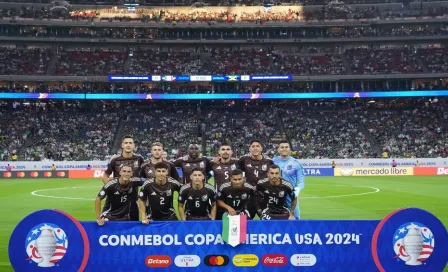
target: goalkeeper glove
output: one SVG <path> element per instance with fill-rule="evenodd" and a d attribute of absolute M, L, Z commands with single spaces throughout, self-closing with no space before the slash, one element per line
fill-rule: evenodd
<path fill-rule="evenodd" d="M 301 190 L 300 187 L 295 187 L 294 189 L 294 193 L 296 197 L 298 197 L 300 193 Z"/>

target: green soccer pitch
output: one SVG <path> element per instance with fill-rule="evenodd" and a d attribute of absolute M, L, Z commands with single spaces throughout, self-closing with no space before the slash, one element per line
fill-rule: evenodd
<path fill-rule="evenodd" d="M 306 188 L 300 194 L 301 219 L 381 219 L 389 213 L 401 207 L 416 207 L 424 209 L 432 213 L 448 227 L 448 177 L 430 177 L 399 176 L 395 177 L 306 177 Z M 0 272 L 13 271 L 8 260 L 8 248 L 9 238 L 14 228 L 21 219 L 34 211 L 41 209 L 57 209 L 67 212 L 79 220 L 90 221 L 95 220 L 94 205 L 94 200 L 103 183 L 98 179 L 12 179 L 10 180 L 0 180 L 2 190 L 0 190 L 0 212 L 1 216 L 0 233 Z"/>

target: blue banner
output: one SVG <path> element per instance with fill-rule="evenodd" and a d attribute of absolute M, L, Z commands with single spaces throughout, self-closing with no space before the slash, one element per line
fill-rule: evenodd
<path fill-rule="evenodd" d="M 222 221 L 153 222 L 148 226 L 132 222 L 106 222 L 105 226 L 100 227 L 94 222 L 78 222 L 69 215 L 59 211 L 44 210 L 33 213 L 21 221 L 12 234 L 9 244 L 9 255 L 12 266 L 16 271 L 45 271 L 41 268 L 47 268 L 51 271 L 145 271 L 151 268 L 158 268 L 158 271 L 234 271 L 242 268 L 246 271 L 316 271 L 442 271 L 448 260 L 448 234 L 443 224 L 435 217 L 426 211 L 414 208 L 408 208 L 395 211 L 382 220 L 354 220 L 248 221 L 246 242 L 233 248 L 222 241 Z"/>
<path fill-rule="evenodd" d="M 226 82 L 249 81 L 289 81 L 293 80 L 293 75 L 143 75 L 139 76 L 129 75 L 108 75 L 108 81 L 123 82 L 157 82 L 161 81 L 170 82 L 178 82 L 176 81 L 185 82 Z"/>
<path fill-rule="evenodd" d="M 45 93 L 0 93 L 0 99 L 83 99 L 120 100 L 225 100 L 229 99 L 236 100 L 265 99 L 314 99 L 333 98 L 337 99 L 342 98 L 371 98 L 394 97 L 431 97 L 448 96 L 448 90 L 433 91 L 427 90 L 425 91 L 404 91 L 382 92 L 367 92 L 357 93 L 353 92 L 333 93 L 253 93 L 225 93 L 203 94 L 145 94 L 147 93 L 137 94 L 113 93 L 89 94 Z M 173 79 L 167 76 L 162 80 L 166 81 Z M 204 76 L 195 76 L 199 80 Z M 193 77 L 191 76 L 179 76 L 187 80 L 183 77 Z"/>
<path fill-rule="evenodd" d="M 57 93 L 0 93 L 0 99 L 86 99 L 85 94 L 79 94 Z"/>
<path fill-rule="evenodd" d="M 332 168 L 305 168 L 303 169 L 305 176 L 334 176 L 334 169 Z"/>

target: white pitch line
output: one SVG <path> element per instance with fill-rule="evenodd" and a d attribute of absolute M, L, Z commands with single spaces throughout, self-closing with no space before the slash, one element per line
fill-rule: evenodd
<path fill-rule="evenodd" d="M 376 188 L 377 187 L 363 186 L 358 186 L 340 185 L 336 185 L 339 186 L 357 187 L 362 188 L 369 188 L 375 190 L 373 191 L 368 192 L 353 194 L 340 195 L 328 196 L 324 196 L 306 197 L 301 197 L 298 199 L 317 199 L 334 198 L 338 198 L 355 196 L 359 196 L 363 195 L 374 194 L 380 192 L 380 189 Z"/>
<path fill-rule="evenodd" d="M 75 189 L 94 188 L 98 188 L 98 186 L 86 186 L 82 187 L 67 187 L 55 188 L 38 190 L 31 192 L 31 196 L 32 195 L 40 197 L 53 198 L 59 199 L 80 200 L 86 200 L 93 201 L 94 199 L 70 197 L 44 195 L 38 194 L 38 192 L 51 191 L 58 190 Z M 373 191 L 361 193 L 353 194 L 338 195 L 330 196 L 324 196 L 304 197 L 300 197 L 300 199 L 319 199 L 334 198 L 338 198 L 364 195 L 373 194 L 380 192 L 380 189 L 376 188 L 377 187 L 363 186 L 353 186 L 347 185 L 335 184 L 335 186 L 342 186 L 353 187 L 366 188 L 373 189 Z"/>
<path fill-rule="evenodd" d="M 54 196 L 44 195 L 38 194 L 38 192 L 52 191 L 57 190 L 75 189 L 94 188 L 100 188 L 97 186 L 85 186 L 83 187 L 68 187 L 54 188 L 38 190 L 31 192 L 31 195 L 48 198 L 64 199 L 75 200 L 87 200 L 92 201 L 96 199 L 79 198 L 73 197 Z"/>

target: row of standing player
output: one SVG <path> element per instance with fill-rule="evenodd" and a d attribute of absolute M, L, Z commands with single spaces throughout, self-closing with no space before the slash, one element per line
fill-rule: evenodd
<path fill-rule="evenodd" d="M 163 157 L 163 145 L 158 142 L 152 144 L 151 151 L 152 156 L 149 161 L 145 163 L 142 157 L 133 153 L 135 146 L 132 137 L 126 136 L 122 142 L 122 155 L 111 160 L 103 177 L 104 186 L 102 192 L 107 193 L 106 186 L 114 188 L 122 187 L 118 179 L 108 178 L 113 173 L 115 178 L 121 176 L 121 166 L 127 165 L 132 167 L 132 176 L 145 178 L 139 181 L 140 186 L 145 179 L 152 180 L 155 186 L 156 171 L 155 164 L 162 162 L 166 165 L 169 184 L 174 184 L 179 178 L 175 167 L 181 168 L 183 172 L 183 178 L 181 182 L 186 185 L 191 184 L 193 175 L 193 169 L 199 170 L 204 178 L 208 180 L 212 172 L 215 180 L 215 187 L 204 183 L 204 188 L 215 190 L 235 187 L 230 182 L 232 170 L 239 169 L 245 172 L 245 187 L 250 187 L 257 189 L 258 182 L 267 179 L 269 166 L 275 164 L 279 166 L 281 176 L 280 180 L 282 184 L 289 184 L 292 189 L 293 197 L 286 195 L 285 208 L 291 209 L 292 199 L 296 199 L 304 186 L 303 168 L 297 160 L 291 157 L 291 151 L 288 141 L 280 142 L 278 149 L 280 155 L 272 160 L 263 155 L 261 142 L 257 140 L 251 141 L 249 147 L 249 156 L 243 156 L 238 161 L 231 158 L 232 151 L 229 145 L 224 144 L 220 147 L 219 156 L 212 161 L 205 157 L 199 156 L 200 149 L 198 145 L 192 143 L 188 148 L 188 155 L 173 162 L 166 161 Z M 129 203 L 130 207 L 129 220 L 138 221 L 137 188 L 131 187 L 128 192 L 121 189 L 113 193 L 115 197 L 122 195 L 119 199 L 124 201 L 123 195 L 129 192 Z M 269 202 L 269 197 L 263 197 L 269 190 L 256 190 L 257 194 L 247 202 L 247 209 L 252 219 L 257 213 L 260 217 L 264 216 L 257 209 L 257 196 Z M 101 216 L 106 218 L 118 205 L 110 206 L 112 197 L 108 197 Z M 217 202 L 220 207 L 217 212 L 219 220 L 225 211 L 232 212 L 232 205 L 221 205 Z M 187 215 L 192 208 L 186 199 L 180 198 L 180 204 L 185 204 Z M 154 196 L 167 196 L 161 189 L 150 192 Z M 293 211 L 296 219 L 300 218 L 298 204 Z M 211 218 L 213 207 L 211 203 L 208 210 Z M 214 198 L 205 195 L 201 198 L 206 198 L 211 202 Z M 229 200 L 240 196 L 229 195 Z M 283 196 L 287 191 L 276 192 Z M 145 205 L 150 208 L 148 199 Z M 187 191 L 195 190 L 190 186 Z M 171 189 L 168 195 L 175 192 Z M 115 182 L 113 187 L 109 182 Z M 279 200 L 272 197 L 272 201 Z M 237 198 L 233 203 L 238 203 Z M 148 213 L 151 216 L 151 208 Z"/>

